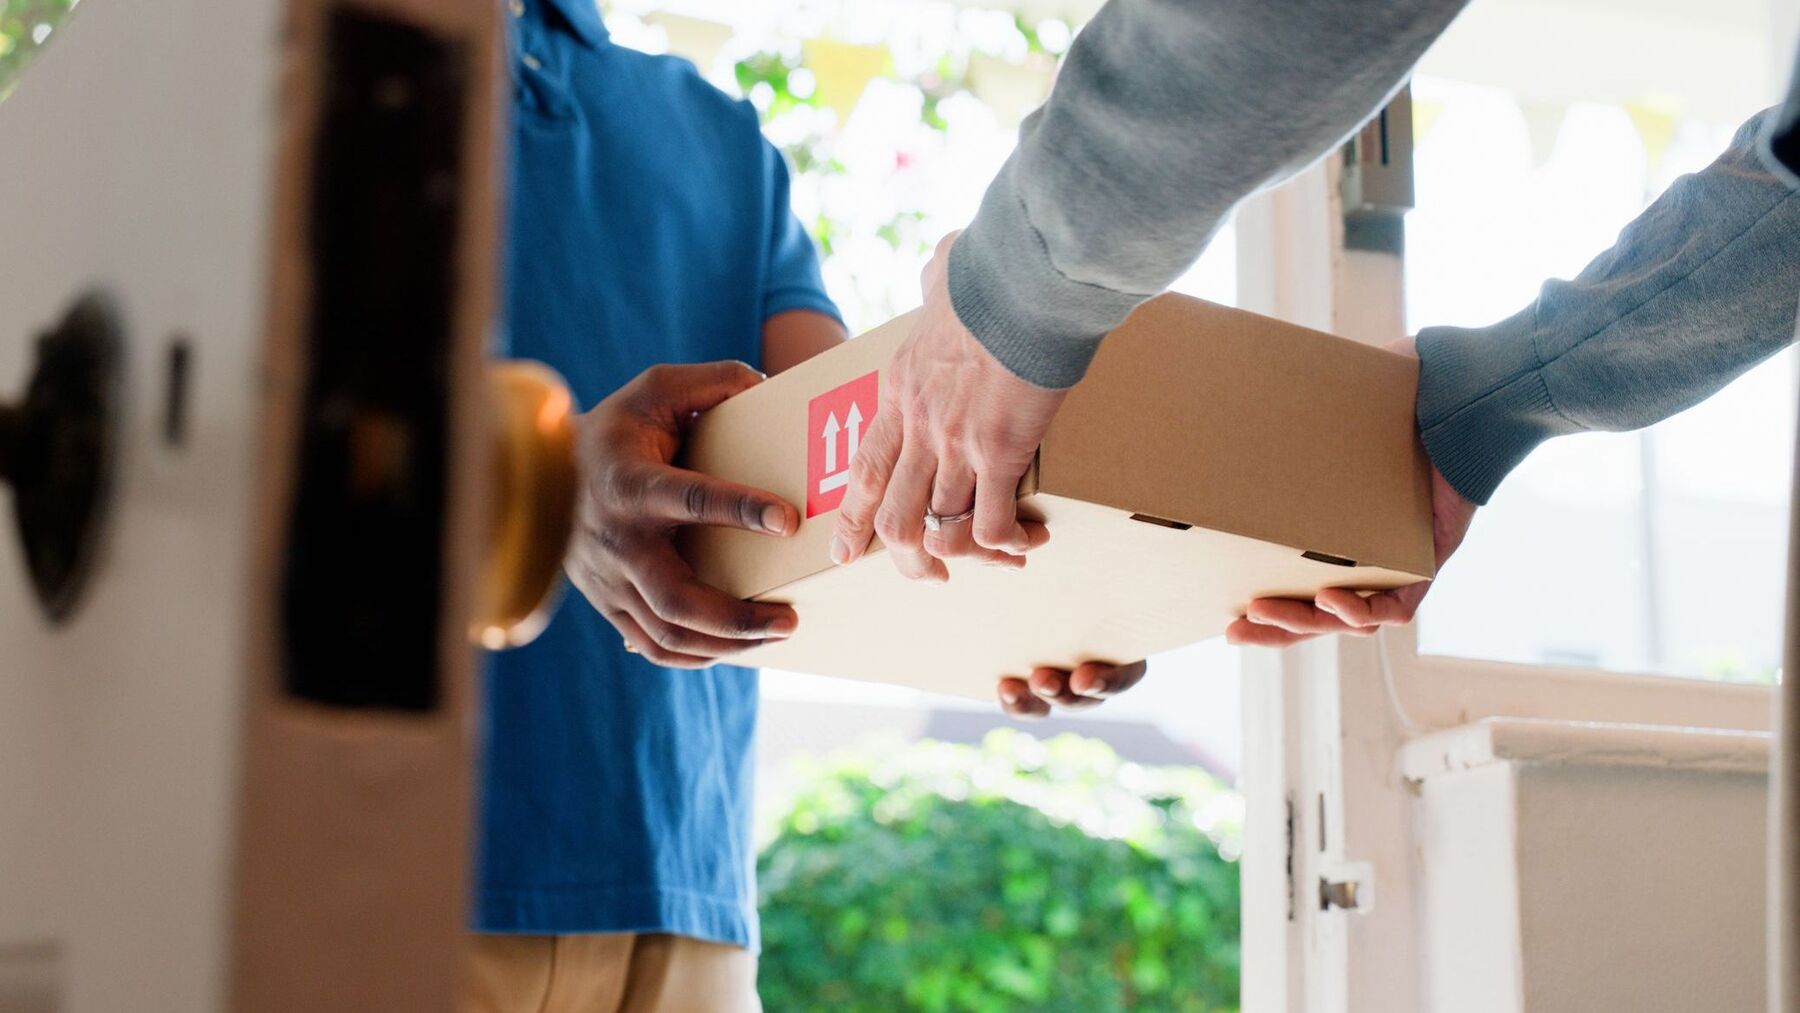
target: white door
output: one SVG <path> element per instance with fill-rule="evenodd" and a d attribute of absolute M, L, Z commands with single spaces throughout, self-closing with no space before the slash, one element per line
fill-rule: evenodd
<path fill-rule="evenodd" d="M 42 490 L 0 492 L 0 1010 L 115 1011 L 450 1008 L 454 995 L 465 862 L 469 653 L 465 634 L 477 490 L 475 393 L 492 292 L 498 16 L 489 0 L 238 0 L 228 3 L 85 0 L 0 110 L 0 403 L 21 401 L 44 334 L 88 291 L 111 306 L 124 360 L 116 481 L 90 581 L 53 616 L 32 588 L 12 513 Z"/>

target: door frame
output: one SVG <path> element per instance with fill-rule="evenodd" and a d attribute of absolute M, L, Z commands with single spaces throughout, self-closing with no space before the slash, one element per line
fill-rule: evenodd
<path fill-rule="evenodd" d="M 1398 765 L 1403 746 L 1421 736 L 1494 716 L 1769 731 L 1774 700 L 1772 687 L 1424 655 L 1411 625 L 1367 638 L 1327 637 L 1281 651 L 1243 650 L 1244 796 L 1242 1008 L 1251 1013 L 1398 1013 L 1422 1009 L 1420 928 L 1414 902 L 1414 856 L 1409 789 Z M 1345 248 L 1341 159 L 1332 155 L 1288 182 L 1248 200 L 1238 213 L 1240 305 L 1248 309 L 1378 345 L 1406 336 L 1402 255 Z M 1361 887 L 1361 910 L 1329 909 L 1320 898 L 1323 883 L 1357 881 Z"/>

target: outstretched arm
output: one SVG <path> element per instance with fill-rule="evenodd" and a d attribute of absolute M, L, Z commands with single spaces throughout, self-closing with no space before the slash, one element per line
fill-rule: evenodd
<path fill-rule="evenodd" d="M 1464 4 L 1462 0 L 1111 0 L 1078 36 L 1047 104 L 1023 124 L 1018 148 L 988 191 L 974 224 L 934 260 L 925 289 L 925 312 L 889 370 L 883 408 L 858 456 L 840 516 L 832 558 L 844 563 L 859 557 L 877 532 L 902 572 L 919 579 L 944 579 L 943 557 L 1027 552 L 1042 536 L 1016 520 L 1012 492 L 1069 387 L 1081 378 L 1101 338 L 1142 301 L 1160 292 L 1191 263 L 1238 200 L 1327 152 L 1385 99 Z M 975 517 L 924 538 L 923 516 L 959 517 L 973 508 Z"/>
<path fill-rule="evenodd" d="M 1474 503 L 1484 504 L 1507 473 L 1550 436 L 1593 430 L 1624 431 L 1651 425 L 1701 401 L 1793 340 L 1800 283 L 1800 196 L 1757 157 L 1762 114 L 1741 127 L 1729 148 L 1703 171 L 1681 177 L 1572 281 L 1547 281 L 1535 302 L 1508 320 L 1483 328 L 1424 328 L 1417 337 L 1421 369 L 1418 415 L 1421 434 L 1434 462 L 1455 489 Z"/>
<path fill-rule="evenodd" d="M 1592 430 L 1628 430 L 1648 426 L 1708 397 L 1747 369 L 1794 341 L 1800 282 L 1800 196 L 1756 157 L 1760 115 L 1741 128 L 1727 151 L 1703 171 L 1680 178 L 1572 281 L 1548 281 L 1533 304 L 1504 321 L 1484 328 L 1426 328 L 1416 338 L 1421 364 L 1418 417 L 1421 434 L 1434 465 L 1434 506 L 1439 564 L 1457 547 L 1476 510 L 1525 455 L 1550 436 Z M 1281 599 L 1256 600 L 1226 634 L 1234 643 L 1284 646 L 1322 633 L 1372 633 L 1380 626 L 1411 621 L 1429 582 L 1366 597 L 1342 590 L 1323 592 L 1312 602 Z"/>

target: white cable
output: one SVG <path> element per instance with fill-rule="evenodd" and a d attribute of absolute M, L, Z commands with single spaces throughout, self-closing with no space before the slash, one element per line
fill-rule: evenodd
<path fill-rule="evenodd" d="M 1422 727 L 1412 716 L 1399 695 L 1394 678 L 1388 643 L 1391 628 L 1383 628 L 1374 635 L 1383 684 L 1390 707 L 1409 736 L 1418 733 Z"/>

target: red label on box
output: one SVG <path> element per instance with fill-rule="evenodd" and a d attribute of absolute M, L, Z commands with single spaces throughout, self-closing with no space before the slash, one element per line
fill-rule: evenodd
<path fill-rule="evenodd" d="M 878 372 L 871 372 L 810 400 L 808 407 L 807 495 L 805 516 L 810 518 L 839 508 L 848 483 L 850 463 L 857 451 L 862 437 L 873 420 L 879 404 Z"/>

